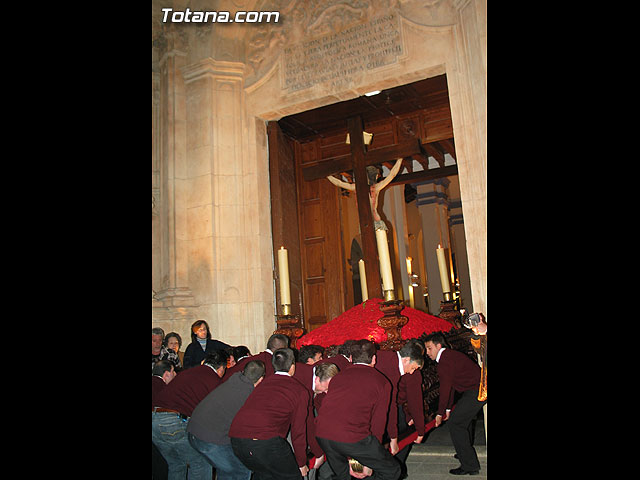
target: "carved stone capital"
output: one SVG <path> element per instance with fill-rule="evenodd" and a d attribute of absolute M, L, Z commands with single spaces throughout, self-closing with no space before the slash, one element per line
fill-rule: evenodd
<path fill-rule="evenodd" d="M 225 78 L 233 78 L 241 81 L 244 77 L 246 67 L 244 63 L 239 62 L 223 61 L 208 58 L 199 62 L 187 66 L 182 69 L 183 76 L 187 84 L 198 80 L 204 77 Z"/>

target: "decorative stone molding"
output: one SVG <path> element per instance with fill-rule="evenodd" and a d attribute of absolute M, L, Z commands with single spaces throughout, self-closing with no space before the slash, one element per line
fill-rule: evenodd
<path fill-rule="evenodd" d="M 209 77 L 218 79 L 226 77 L 238 80 L 244 78 L 246 68 L 245 64 L 239 62 L 223 61 L 208 58 L 201 61 L 183 68 L 182 72 L 185 84 L 189 84 L 203 78 Z"/>

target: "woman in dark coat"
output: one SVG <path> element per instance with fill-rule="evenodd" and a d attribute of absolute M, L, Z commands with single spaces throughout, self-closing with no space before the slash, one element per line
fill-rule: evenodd
<path fill-rule="evenodd" d="M 203 320 L 198 320 L 191 326 L 191 334 L 192 342 L 187 348 L 184 355 L 184 369 L 200 365 L 203 359 L 214 350 L 223 350 L 230 346 L 218 340 L 212 339 L 211 333 L 207 322 Z"/>

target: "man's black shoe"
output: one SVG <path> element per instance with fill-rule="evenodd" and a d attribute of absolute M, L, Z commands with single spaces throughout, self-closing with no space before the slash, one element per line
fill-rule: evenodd
<path fill-rule="evenodd" d="M 458 467 L 460 468 L 453 469 L 449 471 L 450 474 L 457 475 L 478 475 L 480 471 L 467 471 L 462 468 L 462 467 Z"/>

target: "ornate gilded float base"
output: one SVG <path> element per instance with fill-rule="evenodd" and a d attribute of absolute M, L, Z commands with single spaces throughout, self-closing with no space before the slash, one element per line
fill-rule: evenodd
<path fill-rule="evenodd" d="M 440 303 L 440 312 L 437 316 L 453 324 L 457 328 L 462 328 L 461 319 L 461 315 L 458 309 L 457 301 L 453 300 L 451 301 L 444 301 Z"/>
<path fill-rule="evenodd" d="M 277 334 L 284 334 L 290 338 L 290 344 L 291 348 L 297 348 L 297 340 L 306 333 L 300 322 L 300 317 L 297 315 L 277 315 L 277 329 L 272 333 Z"/>
<path fill-rule="evenodd" d="M 380 309 L 384 315 L 377 321 L 378 325 L 384 329 L 387 334 L 387 340 L 380 344 L 381 350 L 399 350 L 407 342 L 401 338 L 401 328 L 408 323 L 408 317 L 400 314 L 405 305 L 399 300 L 393 300 L 380 303 Z"/>

